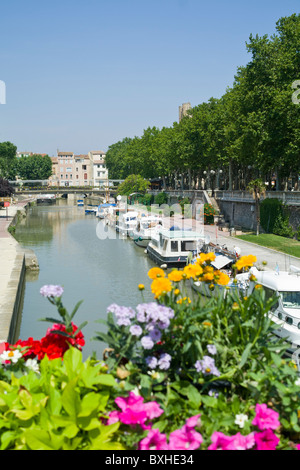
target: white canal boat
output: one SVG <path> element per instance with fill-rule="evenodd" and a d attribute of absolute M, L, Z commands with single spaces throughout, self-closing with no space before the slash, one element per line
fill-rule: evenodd
<path fill-rule="evenodd" d="M 254 275 L 256 279 L 256 283 L 250 281 L 248 291 L 249 296 L 257 283 L 263 286 L 266 293 L 266 299 L 276 294 L 277 300 L 270 312 L 270 319 L 276 324 L 276 328 L 273 333 L 280 338 L 284 338 L 290 343 L 291 347 L 289 351 L 292 355 L 295 350 L 300 349 L 300 269 L 290 265 L 290 271 L 280 271 L 279 269 L 272 271 L 259 271 L 255 268 L 250 268 L 250 273 Z M 298 369 L 300 369 L 298 362 Z"/>
<path fill-rule="evenodd" d="M 115 227 L 117 232 L 124 236 L 130 236 L 133 232 L 137 225 L 139 213 L 135 211 L 127 211 L 129 212 L 121 213 L 119 216 L 116 222 L 116 223 Z"/>
<path fill-rule="evenodd" d="M 146 248 L 148 245 L 152 237 L 156 235 L 157 231 L 162 225 L 162 218 L 157 215 L 151 215 L 149 216 L 145 216 L 138 219 L 137 225 L 132 234 L 132 238 L 135 244 L 141 247 Z"/>
<path fill-rule="evenodd" d="M 193 255 L 200 251 L 205 242 L 204 234 L 188 230 L 172 230 L 160 229 L 150 240 L 147 247 L 147 255 L 159 266 L 165 265 L 169 267 L 175 266 L 178 267 L 186 265 L 188 260 L 192 258 Z"/>

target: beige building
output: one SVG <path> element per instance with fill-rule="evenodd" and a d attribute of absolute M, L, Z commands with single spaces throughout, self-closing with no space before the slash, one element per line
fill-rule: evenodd
<path fill-rule="evenodd" d="M 90 151 L 88 155 L 90 160 L 91 170 L 92 185 L 95 187 L 103 187 L 108 186 L 108 171 L 105 162 L 105 158 L 106 154 L 102 151 Z"/>
<path fill-rule="evenodd" d="M 50 186 L 69 187 L 82 187 L 86 186 L 97 187 L 104 187 L 108 179 L 108 171 L 105 164 L 105 153 L 102 151 L 92 151 L 87 154 L 76 155 L 72 152 L 58 152 L 56 157 L 52 157 L 52 175 L 49 180 Z"/>
<path fill-rule="evenodd" d="M 185 116 L 188 110 L 191 109 L 191 103 L 189 102 L 185 103 L 184 103 L 180 106 L 179 107 L 179 123 L 183 117 L 184 116 Z"/>

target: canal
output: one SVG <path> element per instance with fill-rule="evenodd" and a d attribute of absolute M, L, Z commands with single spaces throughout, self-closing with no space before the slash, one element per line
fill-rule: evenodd
<path fill-rule="evenodd" d="M 154 265 L 141 248 L 137 246 L 129 239 L 119 238 L 113 228 L 104 226 L 103 222 L 93 215 L 86 215 L 84 207 L 80 207 L 68 200 L 58 199 L 54 205 L 33 205 L 28 211 L 28 215 L 18 224 L 15 235 L 20 245 L 33 250 L 37 256 L 40 268 L 39 273 L 27 272 L 23 307 L 20 320 L 20 339 L 31 337 L 38 340 L 45 335 L 47 329 L 51 324 L 39 320 L 45 317 L 59 318 L 54 306 L 39 293 L 41 286 L 48 284 L 57 284 L 63 286 L 64 290 L 62 300 L 69 313 L 79 300 L 84 300 L 73 321 L 77 325 L 87 320 L 89 324 L 82 329 L 86 342 L 83 353 L 85 359 L 95 351 L 98 358 L 102 358 L 103 343 L 91 340 L 96 331 L 105 331 L 105 326 L 95 320 L 106 319 L 107 307 L 112 303 L 134 307 L 140 302 L 154 301 L 150 288 L 150 281 L 147 275 L 148 270 Z M 140 283 L 145 284 L 145 291 L 141 292 L 137 289 Z"/>

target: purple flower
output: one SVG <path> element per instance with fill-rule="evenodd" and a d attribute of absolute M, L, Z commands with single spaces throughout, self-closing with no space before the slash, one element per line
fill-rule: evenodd
<path fill-rule="evenodd" d="M 152 349 L 154 345 L 154 343 L 151 338 L 150 336 L 145 336 L 141 339 L 141 343 L 144 349 Z"/>
<path fill-rule="evenodd" d="M 169 369 L 171 360 L 171 356 L 169 354 L 165 353 L 161 355 L 158 362 L 158 366 L 161 370 L 165 370 Z"/>
<path fill-rule="evenodd" d="M 146 363 L 150 369 L 154 370 L 157 366 L 158 361 L 156 357 L 152 356 L 151 356 L 146 359 Z"/>
<path fill-rule="evenodd" d="M 135 336 L 139 336 L 141 335 L 143 331 L 141 327 L 138 325 L 132 325 L 129 330 L 132 335 Z"/>
<path fill-rule="evenodd" d="M 208 356 L 204 356 L 202 360 L 200 360 L 196 361 L 195 366 L 197 372 L 201 372 L 205 374 L 206 375 L 211 374 L 217 376 L 221 375 L 220 374 L 220 373 L 216 367 L 215 364 L 214 359 Z"/>
<path fill-rule="evenodd" d="M 45 297 L 49 298 L 50 297 L 60 297 L 63 293 L 64 291 L 62 287 L 58 285 L 44 285 L 40 290 L 40 294 Z"/>
<path fill-rule="evenodd" d="M 154 328 L 150 330 L 149 334 L 152 340 L 155 342 L 159 341 L 161 337 L 161 332 L 156 328 Z"/>

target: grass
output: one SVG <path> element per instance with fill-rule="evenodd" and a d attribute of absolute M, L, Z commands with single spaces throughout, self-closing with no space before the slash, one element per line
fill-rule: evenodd
<path fill-rule="evenodd" d="M 272 234 L 263 234 L 257 235 L 253 233 L 241 235 L 234 237 L 246 241 L 258 244 L 258 245 L 273 249 L 274 250 L 285 253 L 291 256 L 294 256 L 300 258 L 300 242 L 296 240 Z"/>

